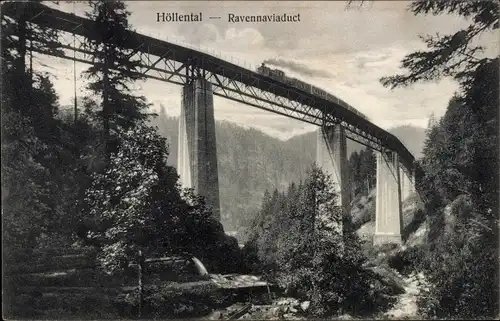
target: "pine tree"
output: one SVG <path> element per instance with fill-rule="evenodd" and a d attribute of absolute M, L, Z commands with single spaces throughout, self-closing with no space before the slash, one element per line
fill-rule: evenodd
<path fill-rule="evenodd" d="M 368 147 L 360 152 L 360 161 L 361 165 L 360 172 L 360 178 L 362 182 L 362 191 L 368 194 L 370 190 L 374 185 L 376 173 L 376 159 L 374 154 L 372 150 Z"/>
<path fill-rule="evenodd" d="M 432 284 L 431 289 L 417 301 L 421 314 L 429 317 L 448 318 L 492 317 L 498 315 L 498 291 L 487 284 L 498 283 L 498 162 L 496 157 L 498 150 L 498 57 L 486 57 L 476 40 L 484 34 L 499 29 L 498 2 L 493 0 L 469 1 L 420 0 L 412 2 L 410 9 L 415 15 L 432 14 L 452 14 L 468 19 L 469 26 L 450 35 L 422 37 L 429 50 L 409 54 L 402 60 L 402 67 L 408 69 L 407 73 L 380 79 L 383 85 L 392 88 L 449 77 L 454 77 L 460 84 L 460 89 L 450 101 L 445 116 L 438 122 L 430 121 L 424 148 L 424 156 L 421 162 L 424 173 L 419 188 L 425 195 L 430 231 L 430 252 L 426 259 L 427 273 Z M 442 228 L 446 222 L 443 212 L 446 205 L 459 208 L 454 215 L 459 222 L 456 226 L 446 226 L 456 233 L 442 235 Z M 473 205 L 471 210 L 468 203 Z"/>
<path fill-rule="evenodd" d="M 1 13 L 2 25 L 2 55 L 5 57 L 10 56 L 14 59 L 6 59 L 5 63 L 7 68 L 15 67 L 20 72 L 26 70 L 26 59 L 29 52 L 30 60 L 28 72 L 32 74 L 32 66 L 33 50 L 40 51 L 45 54 L 57 53 L 61 53 L 60 44 L 58 41 L 58 31 L 54 29 L 39 26 L 29 21 L 28 16 L 39 14 L 39 10 L 36 5 L 42 1 L 35 0 L 28 2 L 18 2 L 10 3 L 9 6 L 15 12 L 14 17 L 7 17 L 4 12 Z"/>
<path fill-rule="evenodd" d="M 499 29 L 499 17 L 498 2 L 494 0 L 474 1 L 418 0 L 411 3 L 410 9 L 414 15 L 425 15 L 430 14 L 434 15 L 453 14 L 467 19 L 470 23 L 468 27 L 457 31 L 451 35 L 442 35 L 419 37 L 427 44 L 428 51 L 420 51 L 409 54 L 401 61 L 401 67 L 407 69 L 409 73 L 381 78 L 382 85 L 392 88 L 411 85 L 415 83 L 441 79 L 443 77 L 453 77 L 460 82 L 464 89 L 473 78 L 476 70 L 491 62 L 495 58 L 479 57 L 484 49 L 475 41 L 484 34 Z"/>
<path fill-rule="evenodd" d="M 91 12 L 87 13 L 87 17 L 95 22 L 86 33 L 86 40 L 85 47 L 93 53 L 92 60 L 93 65 L 84 72 L 92 81 L 88 87 L 93 93 L 102 99 L 102 114 L 103 137 L 105 144 L 105 153 L 109 158 L 109 153 L 116 149 L 116 142 L 114 137 L 118 131 L 128 129 L 147 118 L 144 112 L 149 106 L 146 102 L 145 97 L 132 95 L 129 84 L 137 80 L 144 79 L 143 75 L 139 74 L 136 69 L 140 64 L 140 60 L 135 60 L 130 57 L 131 49 L 126 48 L 124 44 L 128 44 L 132 47 L 137 47 L 130 33 L 131 27 L 128 22 L 129 13 L 123 1 L 91 1 Z"/>
<path fill-rule="evenodd" d="M 351 185 L 351 187 L 353 190 L 354 195 L 358 195 L 361 184 L 360 180 L 361 162 L 359 153 L 356 151 L 351 154 L 351 155 L 349 159 L 350 171 L 349 170 Z"/>

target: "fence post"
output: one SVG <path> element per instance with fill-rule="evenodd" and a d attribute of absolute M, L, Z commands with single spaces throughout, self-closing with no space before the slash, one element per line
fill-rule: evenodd
<path fill-rule="evenodd" d="M 140 318 L 142 317 L 143 299 L 143 278 L 144 258 L 141 250 L 139 250 L 138 255 L 138 282 L 139 298 L 138 317 Z"/>

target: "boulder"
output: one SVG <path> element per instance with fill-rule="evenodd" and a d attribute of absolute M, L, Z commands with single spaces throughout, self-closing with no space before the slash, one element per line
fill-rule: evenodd
<path fill-rule="evenodd" d="M 371 268 L 369 269 L 374 272 L 377 277 L 377 281 L 381 283 L 383 286 L 387 287 L 388 292 L 393 295 L 397 295 L 405 293 L 405 284 L 404 280 L 390 269 L 382 266 Z"/>
<path fill-rule="evenodd" d="M 305 301 L 300 304 L 301 309 L 305 312 L 309 307 L 310 305 L 310 301 Z"/>
<path fill-rule="evenodd" d="M 278 307 L 272 307 L 269 312 L 270 312 L 271 316 L 278 316 L 280 311 L 280 308 Z"/>
<path fill-rule="evenodd" d="M 219 311 L 215 311 L 211 313 L 208 317 L 209 320 L 217 320 L 222 319 L 222 313 Z"/>

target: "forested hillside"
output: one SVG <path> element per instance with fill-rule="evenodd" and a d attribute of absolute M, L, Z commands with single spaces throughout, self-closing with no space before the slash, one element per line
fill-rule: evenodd
<path fill-rule="evenodd" d="M 216 127 L 218 166 L 220 190 L 221 212 L 224 226 L 226 230 L 234 230 L 240 225 L 241 221 L 253 216 L 260 205 L 265 190 L 271 190 L 276 187 L 283 190 L 289 182 L 303 180 L 306 170 L 314 160 L 315 150 L 311 148 L 311 144 L 305 144 L 303 149 L 296 148 L 294 143 L 285 142 L 267 135 L 255 129 L 245 129 L 227 122 L 217 122 Z M 178 146 L 178 118 L 169 117 L 161 115 L 152 122 L 157 125 L 161 134 L 167 138 L 170 148 L 169 164 L 176 166 Z"/>
<path fill-rule="evenodd" d="M 251 220 L 258 210 L 265 190 L 285 190 L 290 183 L 304 180 L 306 171 L 316 159 L 316 133 L 312 132 L 296 136 L 284 141 L 266 134 L 256 129 L 246 129 L 228 122 L 217 121 L 216 125 L 217 149 L 222 220 L 226 230 L 236 230 Z M 165 107 L 161 106 L 159 115 L 152 122 L 163 136 L 167 138 L 170 149 L 168 164 L 176 167 L 178 146 L 178 118 L 166 116 Z M 412 151 L 422 152 L 417 149 L 423 142 L 423 129 L 410 126 L 395 128 L 395 134 L 400 135 L 403 142 Z M 365 148 L 354 142 L 348 140 L 347 150 L 350 156 L 353 152 L 361 152 Z M 374 181 L 370 181 L 372 187 Z"/>

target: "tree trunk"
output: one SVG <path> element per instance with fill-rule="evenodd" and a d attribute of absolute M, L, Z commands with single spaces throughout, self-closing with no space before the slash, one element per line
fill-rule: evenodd
<path fill-rule="evenodd" d="M 143 279 L 144 261 L 145 263 L 144 258 L 141 250 L 139 250 L 138 257 L 138 283 L 139 299 L 138 314 L 138 318 L 142 318 L 143 300 Z"/>
<path fill-rule="evenodd" d="M 19 55 L 17 65 L 19 72 L 24 73 L 26 64 L 26 54 L 27 48 L 26 50 L 27 32 L 27 22 L 25 16 L 26 16 L 25 11 L 26 9 L 23 5 L 21 16 L 18 23 L 18 35 L 19 39 L 18 44 L 18 53 Z"/>
<path fill-rule="evenodd" d="M 110 151 L 110 115 L 111 117 L 109 102 L 109 69 L 108 62 L 109 64 L 108 53 L 108 49 L 109 48 L 105 47 L 104 52 L 105 57 L 103 75 L 103 87 L 104 85 L 103 92 L 103 132 L 105 148 L 105 158 L 107 164 L 110 156 L 111 149 Z"/>

